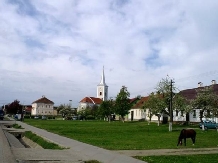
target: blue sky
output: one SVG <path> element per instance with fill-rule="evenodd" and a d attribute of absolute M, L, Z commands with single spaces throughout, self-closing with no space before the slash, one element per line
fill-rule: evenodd
<path fill-rule="evenodd" d="M 153 91 L 159 81 L 168 76 L 174 80 L 177 87 L 181 90 L 196 87 L 198 82 L 203 82 L 204 85 L 210 85 L 212 80 L 218 80 L 218 72 L 217 68 L 218 58 L 218 2 L 213 0 L 204 1 L 168 0 L 159 1 L 155 0 L 109 0 L 105 1 L 99 0 L 30 0 L 1 0 L 0 6 L 0 105 L 9 103 L 16 99 L 25 104 L 29 104 L 45 95 L 57 105 L 68 103 L 72 99 L 72 104 L 75 108 L 84 96 L 96 96 L 96 86 L 100 82 L 103 65 L 105 69 L 106 82 L 109 87 L 109 97 L 115 97 L 123 84 L 127 86 L 132 98 L 138 95 L 146 96 Z"/>

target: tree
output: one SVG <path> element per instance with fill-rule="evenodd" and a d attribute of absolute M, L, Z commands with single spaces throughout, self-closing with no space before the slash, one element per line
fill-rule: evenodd
<path fill-rule="evenodd" d="M 169 131 L 172 131 L 173 115 L 173 110 L 181 110 L 181 111 L 185 109 L 186 105 L 186 103 L 183 97 L 177 94 L 176 95 L 177 89 L 175 86 L 173 81 L 168 77 L 164 79 L 163 79 L 158 83 L 156 88 L 157 92 L 157 94 L 159 94 L 163 97 L 161 98 L 163 101 L 162 106 L 164 109 L 165 114 L 169 115 L 170 116 Z"/>
<path fill-rule="evenodd" d="M 107 118 L 110 123 L 111 117 L 111 116 L 114 112 L 114 103 L 112 99 L 111 100 L 105 101 L 102 102 L 99 107 L 98 111 L 99 115 L 101 115 L 103 117 L 107 117 Z"/>
<path fill-rule="evenodd" d="M 212 87 L 207 86 L 209 87 L 200 88 L 196 90 L 197 92 L 196 98 L 193 100 L 191 102 L 192 107 L 196 109 L 199 109 L 200 117 L 200 121 L 203 122 L 202 118 L 204 117 L 204 112 L 208 114 L 205 114 L 206 117 L 211 117 L 211 114 L 209 113 L 213 113 L 213 116 L 216 116 L 218 111 L 218 104 L 217 106 L 218 100 L 218 95 L 213 92 Z M 202 128 L 203 130 L 203 127 Z"/>
<path fill-rule="evenodd" d="M 73 110 L 72 110 L 70 105 L 61 104 L 58 108 L 57 110 L 59 110 L 59 113 L 63 115 L 62 116 L 64 119 L 67 118 L 71 117 L 73 114 Z"/>
<path fill-rule="evenodd" d="M 154 114 L 155 115 L 158 117 L 158 127 L 160 123 L 160 118 L 165 108 L 164 107 L 164 102 L 162 96 L 160 94 L 156 94 L 152 92 L 149 96 L 147 101 L 145 103 L 143 107 L 145 110 L 148 109 L 149 109 L 149 115 L 148 115 L 151 122 L 151 119 Z"/>
<path fill-rule="evenodd" d="M 124 116 L 128 114 L 130 109 L 131 109 L 131 104 L 129 100 L 130 94 L 127 89 L 127 87 L 123 86 L 122 87 L 120 90 L 120 91 L 117 96 L 115 102 L 115 110 L 116 114 L 119 114 L 123 122 L 124 122 Z"/>
<path fill-rule="evenodd" d="M 164 78 L 166 79 L 160 79 L 162 80 L 158 83 L 156 89 L 158 95 L 159 93 L 162 97 L 163 103 L 164 106 L 163 106 L 166 110 L 165 109 L 166 114 L 170 115 L 170 107 L 171 93 L 176 92 L 176 88 L 172 83 L 172 81 L 168 78 Z"/>
<path fill-rule="evenodd" d="M 6 109 L 7 114 L 22 114 L 22 105 L 18 104 L 21 102 L 17 100 L 15 100 L 11 103 L 10 103 Z"/>

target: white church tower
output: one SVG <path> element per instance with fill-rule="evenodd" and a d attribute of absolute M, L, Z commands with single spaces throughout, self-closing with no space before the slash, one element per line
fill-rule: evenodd
<path fill-rule="evenodd" d="M 99 98 L 103 100 L 104 101 L 106 101 L 108 98 L 108 87 L 105 82 L 104 68 L 103 66 L 103 70 L 100 83 L 97 85 L 97 98 Z"/>

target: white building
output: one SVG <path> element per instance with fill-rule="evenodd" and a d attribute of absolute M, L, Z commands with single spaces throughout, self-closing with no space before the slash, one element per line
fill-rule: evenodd
<path fill-rule="evenodd" d="M 142 97 L 131 109 L 128 115 L 128 120 L 134 120 L 136 121 L 142 119 L 149 120 L 149 109 L 145 109 L 144 111 L 143 106 L 146 101 L 147 101 L 148 97 Z M 200 116 L 199 118 L 200 112 L 200 110 L 198 109 L 194 109 L 189 113 L 187 114 L 184 112 L 174 110 L 173 113 L 173 122 L 183 122 L 187 121 L 191 122 L 196 123 L 200 122 Z M 203 88 L 203 83 L 199 82 L 198 84 L 198 88 L 187 89 L 180 92 L 182 95 L 184 97 L 189 100 L 195 99 L 195 98 L 197 94 L 196 90 L 199 88 Z M 212 86 L 213 90 L 217 95 L 218 93 L 218 85 L 215 80 L 212 80 Z M 202 118 L 204 119 L 202 120 L 210 120 L 214 121 L 218 123 L 218 118 L 216 117 L 206 118 L 206 116 Z M 165 121 L 167 118 L 169 121 L 169 116 L 163 114 L 160 119 L 161 121 Z M 154 115 L 153 117 L 152 115 L 151 121 L 158 121 L 158 117 Z M 208 114 L 205 111 L 204 115 Z"/>
<path fill-rule="evenodd" d="M 44 96 L 41 96 L 43 97 L 33 102 L 32 105 L 31 115 L 54 115 L 54 102 L 48 99 Z"/>
<path fill-rule="evenodd" d="M 79 107 L 78 105 L 77 111 L 80 111 L 87 108 L 87 107 L 91 108 L 95 105 L 99 106 L 100 105 L 102 101 L 104 101 L 108 99 L 108 87 L 106 83 L 105 82 L 104 67 L 103 69 L 100 82 L 97 86 L 97 97 L 84 97 L 79 103 Z"/>
<path fill-rule="evenodd" d="M 103 66 L 103 70 L 100 83 L 97 85 L 97 98 L 99 98 L 103 100 L 104 101 L 106 101 L 108 98 L 108 87 L 105 82 L 104 68 Z"/>

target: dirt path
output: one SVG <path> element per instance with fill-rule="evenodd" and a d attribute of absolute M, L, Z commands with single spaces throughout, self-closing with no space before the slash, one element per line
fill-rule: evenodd
<path fill-rule="evenodd" d="M 121 150 L 115 151 L 121 154 L 123 154 L 129 156 L 143 156 L 160 155 L 182 155 L 199 154 L 218 154 L 218 148 L 189 148 L 185 149 L 166 149 L 150 150 Z"/>

